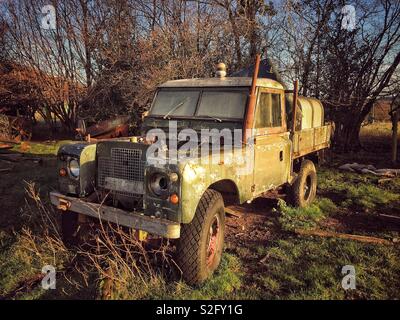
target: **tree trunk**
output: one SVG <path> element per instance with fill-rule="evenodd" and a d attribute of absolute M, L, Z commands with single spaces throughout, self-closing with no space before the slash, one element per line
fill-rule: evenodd
<path fill-rule="evenodd" d="M 348 113 L 344 115 L 342 114 L 337 117 L 334 117 L 335 126 L 335 131 L 333 141 L 333 146 L 336 151 L 341 152 L 345 152 L 358 151 L 362 148 L 359 136 L 360 131 L 363 120 L 357 115 L 352 115 Z"/>

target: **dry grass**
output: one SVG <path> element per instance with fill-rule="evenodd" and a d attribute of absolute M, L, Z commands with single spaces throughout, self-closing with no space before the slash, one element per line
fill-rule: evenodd
<path fill-rule="evenodd" d="M 185 299 L 225 298 L 241 285 L 239 278 L 240 272 L 240 264 L 235 257 L 225 254 L 221 267 L 215 276 L 201 288 L 193 289 L 181 281 L 181 273 L 173 259 L 174 246 L 166 241 L 153 239 L 145 243 L 137 240 L 133 231 L 114 225 L 95 220 L 81 227 L 85 233 L 84 241 L 77 247 L 67 248 L 61 240 L 59 214 L 52 206 L 42 199 L 35 183 L 26 183 L 26 194 L 29 198 L 22 212 L 25 224 L 15 235 L 14 239 L 7 238 L 1 239 L 0 271 L 6 275 L 0 281 L 0 297 L 7 299 L 57 299 L 70 297 L 88 299 L 160 299 L 164 298 Z M 40 285 L 42 277 L 41 270 L 44 265 L 53 265 L 57 272 L 57 290 L 43 290 Z"/>
<path fill-rule="evenodd" d="M 367 148 L 373 149 L 373 150 L 377 151 L 381 150 L 386 151 L 390 151 L 391 145 L 392 130 L 392 126 L 391 122 L 376 122 L 362 127 L 360 133 L 360 139 L 363 145 Z M 400 130 L 398 133 L 398 139 L 400 139 Z"/>
<path fill-rule="evenodd" d="M 51 265 L 56 268 L 58 277 L 76 290 L 92 285 L 96 287 L 96 297 L 103 299 L 143 299 L 149 296 L 168 295 L 169 288 L 166 280 L 179 280 L 180 272 L 172 257 L 171 247 L 168 242 L 155 239 L 146 245 L 135 237 L 135 231 L 111 224 L 92 220 L 82 227 L 84 232 L 84 241 L 77 247 L 66 248 L 62 240 L 60 226 L 59 215 L 52 206 L 43 202 L 39 193 L 34 183 L 26 183 L 26 193 L 29 198 L 22 214 L 28 226 L 24 226 L 16 235 L 17 238 L 10 251 L 14 263 L 23 266 L 21 273 L 15 273 L 10 269 L 8 282 L 0 294 L 5 298 L 21 298 L 35 286 L 37 293 L 32 297 L 41 297 L 45 293 L 40 288 L 41 268 L 46 265 Z M 70 295 L 62 287 L 59 295 Z M 88 280 L 92 274 L 96 275 Z"/>
<path fill-rule="evenodd" d="M 99 276 L 101 296 L 102 299 L 113 299 L 134 297 L 138 299 L 145 298 L 149 291 L 160 285 L 164 284 L 164 279 L 169 277 L 172 269 L 176 267 L 169 249 L 168 243 L 158 242 L 154 245 L 150 247 L 145 247 L 144 243 L 136 239 L 134 230 L 127 230 L 118 226 L 110 224 L 105 224 L 99 221 L 95 230 L 92 230 L 91 236 L 84 246 L 80 247 L 78 252 L 87 259 L 87 267 L 94 269 Z"/>

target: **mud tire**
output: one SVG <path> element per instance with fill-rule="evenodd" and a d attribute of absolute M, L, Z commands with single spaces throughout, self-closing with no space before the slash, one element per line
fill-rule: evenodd
<path fill-rule="evenodd" d="M 289 189 L 289 200 L 290 204 L 296 207 L 305 207 L 311 204 L 314 200 L 316 196 L 317 182 L 317 175 L 314 163 L 309 160 L 304 160 L 301 165 L 299 172 L 293 183 Z"/>
<path fill-rule="evenodd" d="M 182 272 L 183 279 L 190 285 L 199 285 L 209 278 L 218 267 L 220 263 L 224 244 L 225 222 L 225 214 L 223 198 L 219 192 L 209 189 L 203 195 L 199 202 L 193 219 L 191 223 L 182 225 L 181 232 L 181 236 L 177 244 L 177 248 L 176 261 Z"/>

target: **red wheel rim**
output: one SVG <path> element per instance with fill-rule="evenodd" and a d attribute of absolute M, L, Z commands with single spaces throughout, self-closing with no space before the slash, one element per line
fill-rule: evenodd
<path fill-rule="evenodd" d="M 209 266 L 210 267 L 213 263 L 215 259 L 217 251 L 218 251 L 218 240 L 220 228 L 220 224 L 218 216 L 216 215 L 213 219 L 209 229 L 208 238 L 207 259 L 207 266 Z"/>

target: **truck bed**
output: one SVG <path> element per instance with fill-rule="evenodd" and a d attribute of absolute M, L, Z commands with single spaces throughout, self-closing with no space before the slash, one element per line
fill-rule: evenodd
<path fill-rule="evenodd" d="M 330 141 L 332 130 L 332 124 L 326 124 L 326 125 L 319 127 L 303 129 L 295 132 L 292 139 L 293 143 L 293 159 L 300 157 L 313 152 L 327 148 L 330 146 Z"/>

